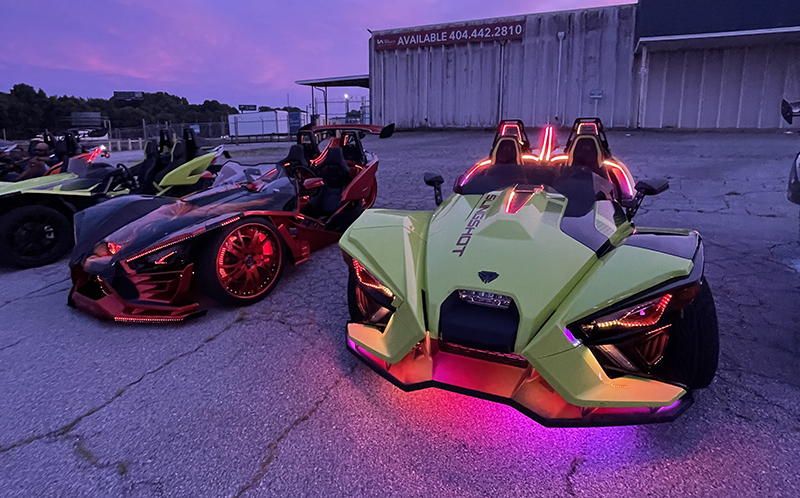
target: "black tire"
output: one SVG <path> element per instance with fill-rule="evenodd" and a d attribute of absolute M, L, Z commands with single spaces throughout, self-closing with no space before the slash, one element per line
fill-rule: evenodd
<path fill-rule="evenodd" d="M 685 309 L 683 319 L 676 323 L 671 331 L 665 357 L 670 358 L 673 369 L 672 379 L 692 389 L 706 388 L 712 381 L 718 368 L 719 345 L 718 323 L 715 304 L 709 284 L 703 279 L 700 292 L 693 302 Z"/>
<path fill-rule="evenodd" d="M 29 268 L 43 266 L 55 262 L 67 253 L 73 245 L 73 233 L 71 221 L 62 213 L 49 207 L 40 205 L 30 205 L 17 208 L 0 217 L 0 253 L 3 258 L 1 262 L 17 268 Z"/>
<path fill-rule="evenodd" d="M 259 301 L 268 295 L 275 287 L 280 279 L 288 257 L 288 249 L 277 228 L 270 222 L 263 218 L 246 218 L 221 229 L 205 248 L 200 253 L 197 265 L 197 277 L 202 290 L 210 297 L 223 304 L 235 306 L 243 306 L 252 304 Z M 276 259 L 268 261 L 263 268 L 256 260 L 249 266 L 244 262 L 248 269 L 255 267 L 256 273 L 260 269 L 265 271 L 258 274 L 259 283 L 264 285 L 255 292 L 247 293 L 245 288 L 243 292 L 237 293 L 232 290 L 237 282 L 241 282 L 240 278 L 233 279 L 227 286 L 223 284 L 218 272 L 218 260 L 224 245 L 231 235 L 239 234 L 252 228 L 269 235 L 273 253 Z M 227 249 L 222 261 L 229 258 Z M 230 257 L 236 259 L 235 255 L 231 252 Z M 250 250 L 251 261 L 254 256 Z M 243 240 L 247 237 L 242 237 L 238 240 Z"/>

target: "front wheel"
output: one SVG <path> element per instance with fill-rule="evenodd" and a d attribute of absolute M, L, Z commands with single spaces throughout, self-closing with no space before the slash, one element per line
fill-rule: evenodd
<path fill-rule="evenodd" d="M 683 312 L 683 319 L 675 324 L 670 334 L 665 358 L 676 358 L 673 362 L 674 373 L 673 378 L 690 389 L 706 388 L 712 381 L 718 367 L 719 345 L 718 323 L 715 304 L 709 284 L 703 279 L 699 294 L 695 299 Z"/>
<path fill-rule="evenodd" d="M 276 227 L 267 220 L 260 218 L 249 218 L 237 222 L 222 230 L 203 252 L 199 259 L 198 278 L 203 289 L 209 296 L 222 303 L 237 306 L 249 305 L 261 300 L 275 287 L 281 275 L 286 260 L 286 247 Z"/>
<path fill-rule="evenodd" d="M 31 205 L 17 208 L 0 217 L 0 253 L 8 265 L 20 268 L 29 268 L 43 266 L 55 262 L 69 251 L 73 243 L 72 225 L 70 221 L 64 214 L 47 206 Z"/>

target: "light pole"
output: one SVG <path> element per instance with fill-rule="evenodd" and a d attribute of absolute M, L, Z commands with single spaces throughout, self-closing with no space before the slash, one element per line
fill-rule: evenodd
<path fill-rule="evenodd" d="M 349 94 L 344 94 L 345 103 L 346 109 L 346 117 L 348 113 L 349 114 L 350 109 L 349 108 L 350 97 Z"/>

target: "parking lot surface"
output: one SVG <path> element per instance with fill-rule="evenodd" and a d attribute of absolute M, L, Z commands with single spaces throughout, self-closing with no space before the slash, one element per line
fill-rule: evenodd
<path fill-rule="evenodd" d="M 288 270 L 273 294 L 251 308 L 214 308 L 205 317 L 176 326 L 118 325 L 97 321 L 65 305 L 70 282 L 66 261 L 26 271 L 0 270 L 0 496 L 193 496 L 604 496 L 627 497 L 655 496 L 800 497 L 800 360 L 800 257 L 798 209 L 785 199 L 788 166 L 800 147 L 798 135 L 731 133 L 611 132 L 610 146 L 638 178 L 668 177 L 671 190 L 647 201 L 637 217 L 638 225 L 694 228 L 705 237 L 707 277 L 715 293 L 721 332 L 721 367 L 711 387 L 696 393 L 696 403 L 679 419 L 669 424 L 595 429 L 546 429 L 509 407 L 438 390 L 404 393 L 379 377 L 345 351 L 347 270 L 336 245 L 314 254 L 309 262 Z M 366 146 L 380 155 L 378 208 L 434 209 L 433 192 L 421 182 L 424 171 L 442 172 L 447 184 L 490 151 L 492 132 L 399 133 L 389 140 L 367 139 Z"/>

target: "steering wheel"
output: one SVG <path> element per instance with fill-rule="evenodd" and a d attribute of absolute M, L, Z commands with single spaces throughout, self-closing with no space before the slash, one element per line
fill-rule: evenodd
<path fill-rule="evenodd" d="M 122 179 L 120 185 L 124 185 L 132 190 L 138 188 L 139 184 L 137 178 L 131 173 L 130 169 L 123 164 L 118 162 L 117 167 L 121 172 Z"/>
<path fill-rule="evenodd" d="M 315 172 L 309 167 L 301 165 L 297 165 L 292 167 L 291 176 L 295 178 L 301 185 L 306 179 L 319 177 L 318 173 Z"/>

